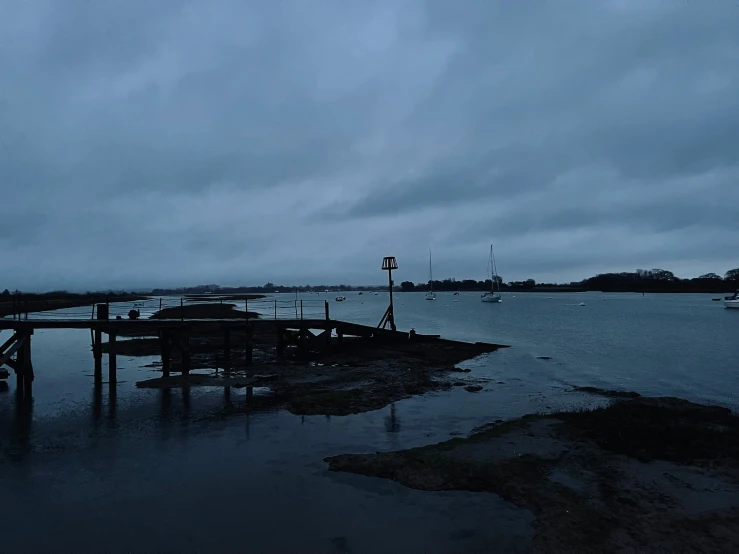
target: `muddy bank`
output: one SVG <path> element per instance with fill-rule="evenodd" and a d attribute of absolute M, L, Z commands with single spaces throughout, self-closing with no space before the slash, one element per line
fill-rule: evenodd
<path fill-rule="evenodd" d="M 186 294 L 185 299 L 189 301 L 214 300 L 253 300 L 266 298 L 266 295 L 249 293 L 233 293 L 231 294 Z"/>
<path fill-rule="evenodd" d="M 258 318 L 259 314 L 255 312 L 247 312 L 236 309 L 236 304 L 216 302 L 218 303 L 199 304 L 180 306 L 165 308 L 152 314 L 150 319 L 179 319 L 183 318 L 194 319 L 241 319 Z"/>
<path fill-rule="evenodd" d="M 411 450 L 363 455 L 348 454 L 326 458 L 331 470 L 388 478 L 412 488 L 431 491 L 458 490 L 493 492 L 536 515 L 534 549 L 541 553 L 578 552 L 739 552 L 739 419 L 724 408 L 699 405 L 673 398 L 631 398 L 591 411 L 537 415 L 483 427 L 468 437 Z"/>

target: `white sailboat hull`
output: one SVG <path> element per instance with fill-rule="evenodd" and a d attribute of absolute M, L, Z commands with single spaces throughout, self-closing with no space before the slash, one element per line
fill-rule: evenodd
<path fill-rule="evenodd" d="M 425 300 L 436 300 L 436 295 L 433 293 L 427 293 L 425 297 Z"/>
<path fill-rule="evenodd" d="M 487 293 L 483 295 L 482 294 L 481 301 L 484 302 L 499 303 L 503 300 L 501 296 L 489 293 Z"/>
<path fill-rule="evenodd" d="M 725 300 L 724 303 L 725 308 L 730 308 L 739 309 L 739 299 L 734 299 L 736 300 Z"/>

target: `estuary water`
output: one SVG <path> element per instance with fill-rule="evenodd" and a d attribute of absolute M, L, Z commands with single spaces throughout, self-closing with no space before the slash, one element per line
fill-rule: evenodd
<path fill-rule="evenodd" d="M 401 449 L 450 439 L 486 422 L 541 411 L 598 404 L 601 399 L 570 391 L 575 384 L 629 390 L 649 395 L 667 395 L 739 409 L 737 377 L 739 314 L 725 309 L 709 295 L 573 294 L 505 294 L 501 305 L 480 303 L 477 293 L 438 293 L 436 301 L 425 301 L 422 293 L 395 294 L 397 327 L 462 340 L 496 342 L 510 347 L 459 365 L 472 369 L 468 379 L 485 379 L 483 392 L 469 393 L 459 388 L 405 400 L 377 411 L 345 417 L 294 416 L 284 411 L 245 411 L 244 391 L 193 388 L 189 391 L 137 390 L 134 382 L 156 376 L 148 358 L 118 358 L 118 386 L 93 387 L 89 331 L 39 330 L 34 336 L 34 400 L 31 408 L 16 407 L 11 379 L 9 392 L 0 393 L 0 503 L 6 507 L 0 526 L 2 552 L 214 552 L 228 550 L 260 552 L 528 552 L 533 516 L 493 495 L 458 492 L 435 493 L 410 490 L 386 480 L 328 472 L 322 458 L 333 454 Z M 346 302 L 334 302 L 335 295 L 302 295 L 303 300 L 329 300 L 332 318 L 377 325 L 388 302 L 387 294 L 345 292 Z"/>

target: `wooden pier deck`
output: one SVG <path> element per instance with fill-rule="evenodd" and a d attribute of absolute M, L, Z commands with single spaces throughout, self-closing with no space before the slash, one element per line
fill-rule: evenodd
<path fill-rule="evenodd" d="M 34 376 L 31 352 L 31 340 L 35 330 L 75 329 L 90 330 L 94 363 L 94 377 L 96 385 L 102 382 L 102 334 L 108 334 L 108 380 L 112 385 L 117 382 L 116 343 L 118 336 L 158 336 L 161 350 L 163 377 L 169 377 L 171 368 L 170 359 L 174 351 L 179 351 L 180 370 L 186 377 L 189 373 L 191 364 L 190 347 L 190 337 L 205 329 L 223 334 L 223 361 L 228 362 L 231 358 L 231 331 L 246 331 L 246 350 L 245 363 L 250 365 L 253 351 L 251 338 L 255 331 L 262 333 L 274 333 L 276 341 L 276 352 L 279 357 L 290 346 L 306 352 L 324 351 L 331 348 L 333 335 L 341 345 L 345 335 L 381 341 L 406 341 L 411 338 L 416 341 L 440 340 L 437 335 L 420 335 L 326 318 L 322 319 L 256 319 L 252 318 L 202 319 L 151 319 L 62 318 L 0 319 L 0 331 L 11 331 L 12 335 L 0 345 L 0 367 L 6 365 L 15 371 L 17 382 L 17 391 L 23 396 L 31 397 Z"/>

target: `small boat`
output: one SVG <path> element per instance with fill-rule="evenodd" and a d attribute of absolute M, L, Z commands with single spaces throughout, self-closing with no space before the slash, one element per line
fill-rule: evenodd
<path fill-rule="evenodd" d="M 433 280 L 432 273 L 431 254 L 431 250 L 429 250 L 429 290 L 425 296 L 425 300 L 436 300 L 436 296 L 433 291 Z"/>
<path fill-rule="evenodd" d="M 334 299 L 338 302 L 341 302 L 346 300 L 346 297 L 344 296 L 338 296 Z"/>
<path fill-rule="evenodd" d="M 454 292 L 453 295 L 455 296 L 459 296 L 459 292 Z"/>
<path fill-rule="evenodd" d="M 587 305 L 583 302 L 581 302 L 578 306 L 583 307 Z"/>
<path fill-rule="evenodd" d="M 481 297 L 481 302 L 499 303 L 503 300 L 500 291 L 500 285 L 498 281 L 497 269 L 492 244 L 490 245 L 490 255 L 488 265 L 488 269 L 491 275 L 491 291 L 484 293 Z M 496 284 L 498 285 L 498 291 L 495 290 Z"/>
<path fill-rule="evenodd" d="M 358 295 L 363 295 L 363 292 L 359 291 L 361 292 L 358 292 Z"/>
<path fill-rule="evenodd" d="M 730 308 L 739 309 L 739 290 L 731 296 L 725 297 L 724 304 L 725 308 Z"/>

